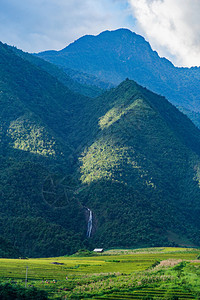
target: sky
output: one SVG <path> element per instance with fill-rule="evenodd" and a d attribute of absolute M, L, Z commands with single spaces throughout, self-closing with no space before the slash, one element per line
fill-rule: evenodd
<path fill-rule="evenodd" d="M 96 35 L 105 30 L 114 30 L 120 28 L 127 28 L 145 37 L 150 43 L 153 49 L 157 51 L 160 56 L 168 58 L 177 66 L 200 66 L 200 0 L 0 0 L 0 40 L 3 42 L 28 52 L 37 52 L 52 49 L 59 50 L 65 47 L 70 43 L 82 36 L 86 34 L 92 34 Z"/>

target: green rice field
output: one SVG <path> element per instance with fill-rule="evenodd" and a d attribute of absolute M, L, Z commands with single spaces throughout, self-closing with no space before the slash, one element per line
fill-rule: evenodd
<path fill-rule="evenodd" d="M 200 259 L 200 249 L 176 248 L 150 248 L 146 249 L 126 250 L 123 249 L 110 250 L 96 256 L 83 257 L 75 256 L 34 259 L 0 259 L 0 284 L 9 283 L 16 287 L 20 286 L 25 287 L 26 271 L 28 280 L 26 285 L 27 289 L 34 287 L 41 290 L 45 290 L 48 294 L 48 299 L 154 299 L 200 299 Z"/>

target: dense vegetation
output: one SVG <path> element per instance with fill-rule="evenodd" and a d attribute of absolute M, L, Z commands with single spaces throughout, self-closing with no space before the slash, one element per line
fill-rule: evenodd
<path fill-rule="evenodd" d="M 20 299 L 27 300 L 35 300 L 33 299 L 42 300 L 46 300 L 48 299 L 47 294 L 45 291 L 39 290 L 33 287 L 26 289 L 20 286 L 9 284 L 11 283 L 7 283 L 5 284 L 0 284 L 0 298 L 3 300 L 14 300 L 12 299 L 18 300 L 22 300 Z"/>
<path fill-rule="evenodd" d="M 95 97 L 103 93 L 104 90 L 112 86 L 111 84 L 106 83 L 102 82 L 97 78 L 91 75 L 65 68 L 65 69 L 57 67 L 57 66 L 37 57 L 24 52 L 14 47 L 10 47 L 13 52 L 17 55 L 23 59 L 28 61 L 32 64 L 40 68 L 48 73 L 58 80 L 72 91 L 91 97 Z"/>
<path fill-rule="evenodd" d="M 200 227 L 199 215 L 200 209 L 199 199 L 200 195 L 200 132 L 187 117 L 181 113 L 163 97 L 157 95 L 127 79 L 117 87 L 95 98 L 90 98 L 74 92 L 67 88 L 53 72 L 50 64 L 42 63 L 41 59 L 33 58 L 5 45 L 0 44 L 0 140 L 0 230 L 2 237 L 8 239 L 14 248 L 24 256 L 42 257 L 70 254 L 84 248 L 120 246 L 127 247 L 171 245 L 200 245 L 199 233 Z M 86 239 L 88 215 L 87 207 L 93 211 L 93 225 L 91 237 Z"/>
<path fill-rule="evenodd" d="M 150 245 L 154 246 L 165 245 L 178 240 L 171 239 L 172 232 L 182 237 L 191 239 L 195 244 L 199 244 L 198 234 L 199 230 L 199 182 L 198 175 L 200 135 L 198 130 L 187 117 L 183 115 L 163 98 L 150 92 L 131 81 L 127 80 L 117 88 L 103 95 L 100 99 L 104 112 L 98 120 L 100 129 L 94 141 L 83 153 L 80 159 L 81 165 L 81 180 L 85 188 L 79 195 L 85 205 L 94 211 L 95 224 L 93 238 L 96 244 L 106 247 L 121 245 L 125 246 Z"/>
<path fill-rule="evenodd" d="M 134 80 L 140 84 L 155 92 L 163 95 L 175 105 L 183 107 L 188 110 L 188 114 L 195 123 L 196 119 L 194 112 L 200 112 L 200 91 L 199 87 L 200 73 L 200 68 L 180 68 L 174 67 L 172 63 L 164 58 L 160 58 L 156 52 L 152 50 L 148 42 L 142 37 L 126 29 L 121 29 L 113 31 L 106 31 L 97 36 L 84 36 L 60 51 L 48 51 L 37 54 L 42 58 L 55 64 L 61 67 L 69 68 L 88 73 L 94 75 L 100 79 L 117 85 L 127 77 Z M 199 126 L 199 117 L 196 123 Z"/>
<path fill-rule="evenodd" d="M 84 209 L 73 196 L 73 192 L 76 188 L 76 183 L 71 174 L 74 162 L 74 149 L 69 140 L 68 136 L 72 129 L 74 123 L 77 119 L 73 117 L 72 107 L 78 105 L 80 109 L 88 99 L 88 98 L 72 93 L 54 78 L 43 71 L 15 55 L 7 46 L 0 44 L 0 61 L 1 65 L 0 76 L 0 105 L 1 109 L 0 118 L 0 137 L 1 141 L 0 150 L 0 230 L 2 235 L 10 240 L 15 246 L 19 248 L 22 255 L 29 256 L 54 255 L 72 253 L 82 246 L 86 229 L 86 223 Z"/>
<path fill-rule="evenodd" d="M 49 299 L 170 299 L 198 299 L 200 291 L 200 281 L 199 277 L 200 269 L 200 262 L 197 258 L 200 250 L 196 249 L 166 248 L 151 248 L 145 249 L 109 251 L 101 255 L 90 257 L 87 256 L 83 257 L 64 257 L 43 259 L 13 260 L 0 259 L 1 268 L 0 273 L 2 284 L 0 284 L 0 296 L 4 293 L 5 300 L 9 299 L 6 295 L 22 295 L 18 299 L 46 299 L 47 294 Z M 28 276 L 27 289 L 24 289 L 27 266 L 28 266 Z"/>
<path fill-rule="evenodd" d="M 9 241 L 4 238 L 0 236 L 0 257 L 7 258 L 16 258 L 20 257 L 20 252 L 14 247 L 13 246 Z"/>

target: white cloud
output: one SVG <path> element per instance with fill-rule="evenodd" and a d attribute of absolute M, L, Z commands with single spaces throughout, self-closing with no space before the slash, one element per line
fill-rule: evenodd
<path fill-rule="evenodd" d="M 38 0 L 1 0 L 0 19 L 0 40 L 29 52 L 46 50 L 49 49 L 60 49 L 64 47 L 69 43 L 83 35 L 88 34 L 97 34 L 104 30 L 111 29 L 116 29 L 120 27 L 127 27 L 127 19 L 126 8 L 127 2 L 123 0 Z"/>
<path fill-rule="evenodd" d="M 159 55 L 167 57 L 177 65 L 184 66 L 200 65 L 200 0 L 83 0 L 0 0 L 0 40 L 9 44 L 14 45 L 25 51 L 36 52 L 51 49 L 62 49 L 71 42 L 86 34 L 97 34 L 105 30 L 113 30 L 122 27 L 126 27 L 131 29 L 144 36 L 150 43 L 153 49 L 157 50 Z M 134 18 L 138 19 L 136 25 Z M 126 7 L 129 2 L 129 9 Z"/>
<path fill-rule="evenodd" d="M 181 66 L 200 66 L 200 60 L 200 1 L 198 0 L 129 0 L 130 5 L 137 20 L 137 32 L 145 36 L 152 46 L 152 47 L 158 51 L 160 55 L 172 59 L 175 64 Z"/>

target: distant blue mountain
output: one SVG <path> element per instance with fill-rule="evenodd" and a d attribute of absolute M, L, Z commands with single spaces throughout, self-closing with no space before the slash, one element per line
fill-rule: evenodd
<path fill-rule="evenodd" d="M 79 39 L 60 51 L 48 51 L 37 54 L 40 57 L 61 67 L 68 68 L 91 74 L 104 81 L 108 81 L 116 85 L 126 78 L 132 79 L 151 90 L 155 92 L 163 95 L 175 105 L 183 107 L 187 110 L 200 112 L 200 68 L 195 67 L 191 68 L 180 68 L 176 67 L 167 59 L 159 57 L 158 53 L 153 51 L 149 43 L 141 36 L 134 33 L 127 29 L 119 29 L 114 31 L 106 31 L 96 36 L 87 35 Z"/>

